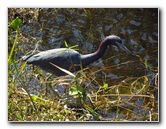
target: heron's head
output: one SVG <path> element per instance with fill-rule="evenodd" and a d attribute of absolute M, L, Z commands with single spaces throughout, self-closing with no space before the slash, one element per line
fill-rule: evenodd
<path fill-rule="evenodd" d="M 106 42 L 111 45 L 114 45 L 123 50 L 132 55 L 132 54 L 124 45 L 120 37 L 119 37 L 115 35 L 109 35 L 111 36 L 107 36 L 105 39 L 105 43 Z"/>

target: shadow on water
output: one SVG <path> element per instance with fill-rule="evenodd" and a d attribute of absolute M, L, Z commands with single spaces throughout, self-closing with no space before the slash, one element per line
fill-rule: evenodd
<path fill-rule="evenodd" d="M 76 45 L 78 45 L 77 50 L 84 55 L 96 51 L 102 39 L 107 36 L 112 34 L 117 35 L 122 39 L 125 45 L 135 56 L 131 56 L 115 47 L 110 46 L 102 58 L 88 66 L 88 67 L 85 71 L 85 76 L 81 78 L 84 81 L 80 83 L 86 87 L 84 87 L 91 96 L 93 106 L 97 106 L 97 112 L 102 116 L 102 120 L 111 121 L 116 119 L 116 121 L 122 120 L 141 121 L 158 121 L 158 89 L 154 90 L 157 87 L 158 69 L 158 8 L 153 8 L 149 9 L 147 8 L 127 9 L 129 8 L 122 9 L 118 8 L 110 9 L 89 9 L 83 8 L 65 9 L 42 8 L 40 9 L 35 8 L 33 9 L 21 9 L 9 8 L 8 13 L 10 23 L 16 16 L 23 20 L 23 23 L 19 37 L 14 59 L 19 60 L 23 56 L 31 53 L 34 51 L 42 51 L 57 48 L 61 48 L 66 47 L 64 43 L 66 41 L 69 47 Z M 46 93 L 43 89 L 49 92 L 48 84 L 56 86 L 58 80 L 54 77 L 50 76 L 50 74 L 35 67 L 33 70 L 31 66 L 26 66 L 25 70 L 20 79 L 29 81 L 27 82 L 23 82 L 26 87 L 30 89 L 31 93 L 39 95 L 39 90 L 46 95 Z M 10 52 L 12 47 L 13 37 L 15 37 L 14 31 L 9 31 L 8 51 Z M 62 83 L 58 82 L 64 88 L 56 87 L 61 96 L 65 91 L 64 86 L 71 85 L 71 81 Z M 103 90 L 103 85 L 108 84 L 108 87 Z M 19 88 L 23 86 L 22 82 L 19 86 Z M 108 104 L 102 104 L 107 101 L 108 99 Z M 79 79 L 81 74 L 77 73 Z M 99 93 L 99 97 L 95 95 Z M 20 67 L 21 63 L 17 65 Z M 10 70 L 13 67 L 9 67 Z"/>

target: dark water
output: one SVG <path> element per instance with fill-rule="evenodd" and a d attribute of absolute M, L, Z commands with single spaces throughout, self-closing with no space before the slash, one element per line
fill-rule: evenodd
<path fill-rule="evenodd" d="M 24 24 L 21 29 L 24 40 L 20 40 L 18 45 L 19 49 L 17 55 L 16 53 L 16 58 L 20 59 L 21 56 L 28 54 L 31 50 L 31 52 L 36 48 L 40 51 L 48 50 L 50 49 L 66 47 L 63 41 L 66 41 L 69 47 L 76 45 L 79 52 L 83 54 L 87 54 L 96 51 L 102 39 L 107 36 L 112 34 L 117 35 L 122 39 L 125 45 L 132 53 L 138 56 L 131 56 L 115 47 L 110 46 L 103 57 L 94 63 L 89 66 L 92 72 L 99 70 L 96 74 L 97 80 L 102 84 L 104 79 L 108 85 L 112 86 L 117 84 L 127 78 L 135 78 L 144 76 L 148 76 L 149 80 L 149 84 L 153 82 L 154 76 L 158 71 L 158 8 L 147 9 L 149 8 L 130 8 L 132 9 L 125 8 L 103 9 L 105 8 L 95 9 L 84 9 L 80 8 L 68 9 L 56 9 L 46 8 L 44 9 L 29 9 L 29 11 L 25 11 L 25 9 L 18 9 L 15 13 L 19 13 L 24 22 Z M 146 102 L 140 101 L 136 101 L 138 105 Z M 12 14 L 12 8 L 8 13 L 14 16 L 14 13 Z M 137 108 L 133 108 L 133 111 L 139 112 Z M 128 93 L 128 89 L 124 89 L 124 93 Z M 108 114 L 106 117 L 111 117 L 113 116 Z M 124 117 L 122 112 L 121 117 L 122 119 Z M 10 41 L 9 43 L 9 49 L 10 47 Z M 128 81 L 129 83 L 132 79 Z"/>
<path fill-rule="evenodd" d="M 63 41 L 67 42 L 69 47 L 76 45 L 78 45 L 78 51 L 83 54 L 87 54 L 96 51 L 102 39 L 107 36 L 112 34 L 117 35 L 122 38 L 125 45 L 132 53 L 139 55 L 143 62 L 140 62 L 139 58 L 133 57 L 122 51 L 114 47 L 110 46 L 100 62 L 98 66 L 100 68 L 114 66 L 114 68 L 107 69 L 103 71 L 109 79 L 117 79 L 125 77 L 137 77 L 142 76 L 148 74 L 145 67 L 143 64 L 147 59 L 147 65 L 153 69 L 157 69 L 158 65 L 158 9 L 41 9 L 37 10 L 32 8 L 31 13 L 26 15 L 22 14 L 25 24 L 22 28 L 23 33 L 26 37 L 25 43 L 20 45 L 25 49 L 19 53 L 19 57 L 26 54 L 30 51 L 35 49 L 37 42 L 43 40 L 38 46 L 38 50 L 40 51 L 63 47 L 66 47 Z M 122 65 L 116 66 L 118 64 Z M 109 58 L 109 60 L 105 60 Z"/>

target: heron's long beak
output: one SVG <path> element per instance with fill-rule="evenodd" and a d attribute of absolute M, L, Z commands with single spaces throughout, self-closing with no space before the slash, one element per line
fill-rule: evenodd
<path fill-rule="evenodd" d="M 125 51 L 131 55 L 134 55 L 122 44 L 120 44 L 120 47 Z"/>

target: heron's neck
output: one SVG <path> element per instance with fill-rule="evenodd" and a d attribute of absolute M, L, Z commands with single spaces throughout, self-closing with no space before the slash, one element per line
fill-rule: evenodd
<path fill-rule="evenodd" d="M 99 47 L 97 51 L 93 53 L 85 55 L 82 55 L 82 66 L 84 67 L 97 60 L 103 56 L 106 51 L 108 45 L 106 44 L 104 43 L 106 42 L 102 42 Z"/>

